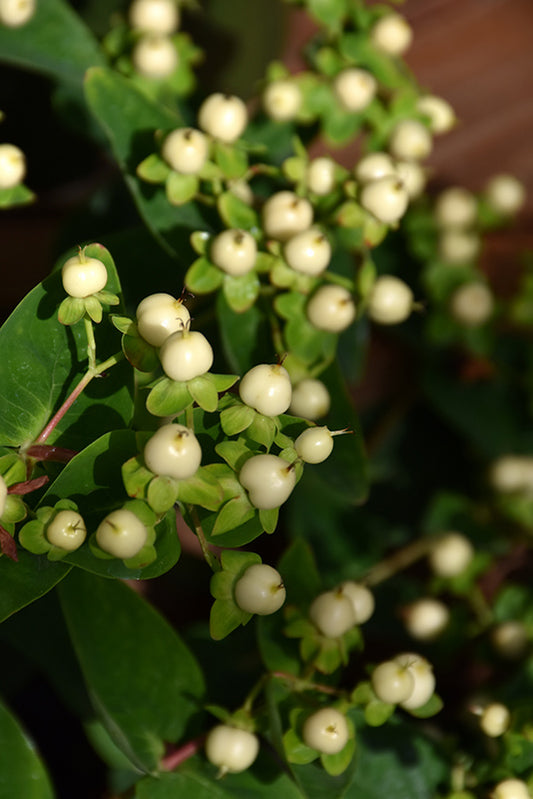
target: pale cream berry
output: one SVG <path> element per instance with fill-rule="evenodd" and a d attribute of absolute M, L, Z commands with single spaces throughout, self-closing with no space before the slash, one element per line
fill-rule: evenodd
<path fill-rule="evenodd" d="M 301 107 L 303 98 L 299 87 L 292 79 L 282 79 L 271 82 L 265 89 L 263 93 L 262 100 L 263 107 L 267 115 L 272 119 L 276 121 L 291 121 L 296 117 Z"/>
<path fill-rule="evenodd" d="M 199 468 L 202 457 L 202 451 L 199 443 L 193 431 L 183 425 L 171 423 L 162 426 L 154 433 L 145 445 L 143 455 L 145 463 L 149 470 L 157 475 L 169 477 L 179 480 L 191 478 Z"/>
<path fill-rule="evenodd" d="M 157 293 L 144 298 L 139 304 L 136 311 L 137 329 L 142 338 L 153 346 L 160 347 L 168 336 L 187 327 L 190 321 L 190 315 L 188 310 L 181 299 L 177 299 L 168 293 Z"/>
<path fill-rule="evenodd" d="M 529 645 L 529 635 L 524 623 L 518 620 L 508 620 L 495 626 L 491 634 L 491 641 L 494 647 L 501 656 L 507 659 L 512 660 L 520 658 L 526 653 Z"/>
<path fill-rule="evenodd" d="M 336 181 L 335 176 L 336 165 L 334 160 L 326 156 L 322 156 L 314 159 L 309 162 L 306 172 L 306 181 L 308 189 L 315 194 L 319 196 L 324 196 L 330 193 L 334 189 Z"/>
<path fill-rule="evenodd" d="M 239 773 L 249 768 L 255 760 L 259 751 L 259 740 L 252 732 L 225 724 L 219 724 L 208 733 L 205 744 L 205 751 L 207 759 L 220 770 L 218 775 L 222 776 L 227 773 Z"/>
<path fill-rule="evenodd" d="M 433 144 L 433 140 L 430 130 L 422 123 L 417 120 L 407 119 L 397 123 L 393 130 L 389 140 L 389 148 L 394 157 L 400 160 L 413 160 L 417 161 L 425 159 L 430 154 Z"/>
<path fill-rule="evenodd" d="M 4 479 L 0 474 L 0 517 L 2 516 L 5 510 L 7 499 L 8 493 L 8 489 Z"/>
<path fill-rule="evenodd" d="M 323 592 L 314 599 L 309 609 L 309 617 L 322 635 L 328 638 L 337 638 L 343 635 L 355 626 L 355 613 L 351 600 L 339 589 Z"/>
<path fill-rule="evenodd" d="M 48 541 L 54 546 L 67 551 L 74 551 L 80 547 L 86 537 L 86 527 L 83 519 L 77 511 L 71 510 L 60 510 L 52 519 L 46 528 L 45 534 Z"/>
<path fill-rule="evenodd" d="M 327 414 L 331 405 L 331 398 L 328 389 L 322 381 L 311 378 L 304 378 L 293 387 L 291 402 L 289 408 L 289 412 L 293 415 L 298 416 L 313 421 L 321 418 Z"/>
<path fill-rule="evenodd" d="M 153 79 L 163 79 L 171 75 L 177 68 L 179 64 L 179 57 L 174 43 L 170 37 L 157 34 L 145 34 L 139 40 L 134 47 L 132 54 L 132 60 L 135 70 L 142 76 Z"/>
<path fill-rule="evenodd" d="M 214 357 L 211 346 L 203 334 L 197 331 L 190 331 L 185 329 L 176 331 L 166 338 L 162 345 L 159 353 L 161 364 L 167 376 L 176 381 L 187 381 L 204 374 L 211 368 Z"/>
<path fill-rule="evenodd" d="M 427 177 L 426 172 L 422 166 L 416 161 L 408 161 L 400 160 L 395 163 L 396 168 L 396 172 L 399 178 L 407 192 L 410 199 L 415 199 L 421 195 L 425 188 L 427 181 Z"/>
<path fill-rule="evenodd" d="M 359 160 L 354 169 L 354 175 L 360 182 L 365 183 L 371 182 L 387 176 L 397 176 L 397 171 L 394 161 L 388 153 L 377 151 L 368 154 L 364 156 Z"/>
<path fill-rule="evenodd" d="M 370 35 L 372 44 L 381 51 L 392 56 L 401 56 L 409 47 L 413 37 L 412 29 L 406 20 L 402 15 L 395 13 L 383 15 L 372 27 Z"/>
<path fill-rule="evenodd" d="M 236 583 L 234 590 L 234 596 L 236 603 L 243 611 L 259 615 L 270 615 L 280 609 L 285 602 L 286 592 L 282 579 L 278 571 L 267 564 L 251 564 Z"/>
<path fill-rule="evenodd" d="M 505 733 L 509 728 L 511 719 L 511 715 L 509 710 L 505 704 L 495 702 L 488 705 L 483 709 L 480 718 L 480 727 L 485 734 L 490 737 L 499 737 Z"/>
<path fill-rule="evenodd" d="M 428 556 L 428 561 L 432 570 L 435 575 L 448 578 L 457 576 L 463 573 L 469 566 L 474 556 L 474 549 L 470 541 L 462 534 L 458 532 L 452 531 L 441 536 L 435 539 Z"/>
<path fill-rule="evenodd" d="M 291 191 L 285 190 L 276 193 L 267 199 L 263 207 L 262 214 L 263 226 L 266 236 L 281 241 L 285 241 L 291 237 L 309 228 L 313 221 L 313 210 L 309 201 L 304 198 L 299 197 Z"/>
<path fill-rule="evenodd" d="M 492 177 L 487 184 L 485 191 L 485 195 L 488 202 L 494 210 L 504 215 L 512 215 L 518 212 L 524 204 L 526 199 L 526 193 L 524 185 L 512 175 L 502 174 Z"/>
<path fill-rule="evenodd" d="M 305 745 L 323 754 L 335 754 L 341 751 L 346 745 L 350 736 L 348 725 L 345 716 L 334 708 L 329 707 L 320 709 L 306 719 L 302 728 L 302 737 Z"/>
<path fill-rule="evenodd" d="M 360 194 L 361 205 L 381 222 L 387 224 L 394 224 L 402 217 L 407 209 L 409 201 L 409 195 L 403 183 L 397 176 L 388 175 L 366 183 L 363 187 Z"/>
<path fill-rule="evenodd" d="M 330 332 L 339 333 L 346 329 L 355 320 L 356 309 L 351 293 L 343 287 L 336 285 L 323 285 L 311 297 L 307 305 L 307 317 L 311 324 L 318 329 Z"/>
<path fill-rule="evenodd" d="M 385 661 L 377 666 L 372 673 L 371 680 L 372 687 L 377 697 L 383 702 L 391 704 L 397 704 L 407 701 L 414 691 L 415 681 L 410 669 L 395 660 Z"/>
<path fill-rule="evenodd" d="M 434 693 L 436 682 L 431 664 L 426 659 L 419 655 L 414 653 L 402 653 L 394 658 L 395 662 L 406 669 L 412 675 L 414 686 L 412 691 L 408 698 L 400 702 L 401 707 L 408 710 L 414 710 L 419 708 L 426 704 Z"/>
<path fill-rule="evenodd" d="M 450 187 L 439 194 L 434 207 L 435 221 L 441 227 L 455 227 L 464 228 L 474 226 L 478 220 L 478 207 L 476 197 L 469 191 L 461 187 Z"/>
<path fill-rule="evenodd" d="M 22 182 L 26 174 L 26 162 L 24 154 L 17 146 L 8 143 L 0 144 L 0 190 L 13 188 Z"/>
<path fill-rule="evenodd" d="M 286 261 L 291 268 L 298 272 L 313 276 L 318 276 L 328 267 L 332 252 L 330 243 L 324 234 L 315 228 L 311 228 L 292 237 L 284 244 L 283 253 Z"/>
<path fill-rule="evenodd" d="M 453 293 L 450 302 L 450 311 L 454 319 L 459 323 L 466 327 L 476 327 L 481 325 L 488 321 L 492 315 L 494 310 L 494 298 L 492 293 L 488 286 L 483 283 L 477 282 L 470 282 L 462 285 Z"/>
<path fill-rule="evenodd" d="M 493 487 L 498 491 L 503 493 L 524 492 L 530 493 L 533 492 L 533 458 L 529 456 L 517 455 L 509 455 L 500 456 L 492 465 L 490 471 L 490 480 Z"/>
<path fill-rule="evenodd" d="M 368 297 L 368 315 L 374 322 L 387 325 L 400 323 L 404 321 L 410 316 L 413 306 L 413 294 L 409 286 L 399 278 L 391 275 L 382 275 L 376 279 Z"/>
<path fill-rule="evenodd" d="M 35 13 L 37 4 L 36 0 L 0 0 L 0 24 L 14 28 L 19 27 L 29 22 Z"/>
<path fill-rule="evenodd" d="M 442 602 L 436 599 L 427 597 L 420 599 L 411 603 L 404 608 L 404 619 L 406 628 L 408 632 L 413 638 L 426 641 L 432 640 L 438 637 L 448 625 L 450 617 L 450 613 L 446 605 Z"/>
<path fill-rule="evenodd" d="M 344 109 L 350 112 L 358 112 L 364 110 L 373 100 L 377 90 L 377 82 L 373 75 L 366 70 L 353 67 L 341 71 L 335 78 L 333 84 L 333 90 L 335 95 Z"/>
<path fill-rule="evenodd" d="M 240 483 L 248 492 L 250 501 L 256 508 L 265 510 L 277 508 L 288 499 L 296 483 L 295 471 L 291 464 L 278 456 L 269 454 L 254 455 L 246 461 L 240 471 L 239 476 Z"/>
<path fill-rule="evenodd" d="M 209 152 L 209 142 L 205 134 L 195 128 L 178 128 L 167 135 L 161 149 L 161 155 L 166 162 L 174 171 L 185 175 L 198 173 L 202 168 L 207 160 Z"/>
<path fill-rule="evenodd" d="M 131 5 L 129 11 L 129 21 L 131 26 L 136 29 L 146 32 L 165 35 L 172 34 L 178 27 L 180 18 L 178 4 L 173 0 L 134 0 Z"/>
<path fill-rule="evenodd" d="M 440 258 L 450 264 L 465 264 L 476 260 L 480 250 L 480 238 L 475 232 L 458 228 L 441 229 L 438 242 Z"/>
<path fill-rule="evenodd" d="M 147 529 L 139 518 L 130 510 L 123 508 L 109 513 L 98 527 L 96 533 L 96 540 L 100 548 L 106 552 L 118 558 L 125 559 L 131 558 L 138 554 L 145 544 L 147 539 Z"/>
<path fill-rule="evenodd" d="M 63 264 L 62 271 L 62 281 L 65 292 L 75 298 L 85 298 L 102 290 L 106 285 L 108 278 L 107 270 L 103 262 L 98 259 L 86 256 L 82 250 L 78 254 L 70 258 Z"/>
<path fill-rule="evenodd" d="M 453 109 L 447 101 L 440 97 L 433 95 L 424 95 L 418 99 L 416 107 L 418 111 L 428 117 L 431 132 L 438 134 L 442 134 L 447 132 L 455 126 L 457 120 Z"/>
<path fill-rule="evenodd" d="M 315 464 L 320 463 L 327 459 L 333 450 L 333 436 L 327 427 L 311 427 L 302 432 L 296 439 L 294 444 L 297 454 L 304 462 Z"/>
<path fill-rule="evenodd" d="M 254 194 L 248 182 L 243 179 L 234 180 L 228 181 L 228 187 L 229 191 L 247 205 L 252 205 L 254 201 Z"/>
<path fill-rule="evenodd" d="M 360 625 L 368 621 L 373 614 L 375 607 L 375 601 L 372 592 L 364 585 L 351 581 L 345 581 L 340 586 L 341 592 L 351 601 L 355 616 L 355 624 Z"/>
<path fill-rule="evenodd" d="M 251 368 L 242 378 L 239 385 L 239 395 L 243 402 L 265 416 L 276 416 L 285 412 L 289 407 L 292 396 L 292 387 L 287 370 L 279 364 L 260 364 Z"/>
<path fill-rule="evenodd" d="M 531 795 L 527 785 L 524 781 L 517 779 L 511 778 L 499 782 L 495 787 L 491 795 L 491 799 L 531 799 Z"/>
<path fill-rule="evenodd" d="M 226 273 L 232 276 L 241 276 L 247 274 L 254 268 L 257 256 L 257 248 L 256 241 L 250 233 L 237 229 L 228 229 L 217 235 L 211 244 L 210 255 L 212 262 Z"/>
<path fill-rule="evenodd" d="M 248 122 L 248 114 L 245 103 L 238 96 L 218 92 L 208 96 L 201 105 L 198 114 L 198 123 L 201 129 L 216 139 L 228 143 L 236 141 L 242 134 Z"/>

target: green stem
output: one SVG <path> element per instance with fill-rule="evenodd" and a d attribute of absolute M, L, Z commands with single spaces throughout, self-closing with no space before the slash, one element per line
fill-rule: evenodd
<path fill-rule="evenodd" d="M 96 368 L 96 345 L 92 321 L 86 316 L 84 318 L 84 322 L 87 339 L 88 368 L 88 372 L 95 372 Z"/>
<path fill-rule="evenodd" d="M 431 538 L 421 538 L 414 541 L 374 566 L 361 581 L 365 586 L 374 586 L 386 580 L 408 567 L 421 558 L 428 554 L 434 542 Z"/>
<path fill-rule="evenodd" d="M 199 520 L 197 509 L 193 505 L 188 505 L 188 511 L 193 523 L 195 532 L 199 540 L 204 558 L 214 573 L 220 570 L 220 566 L 218 561 L 214 554 L 210 551 L 209 546 Z"/>
<path fill-rule="evenodd" d="M 251 714 L 252 707 L 257 697 L 263 689 L 266 683 L 270 678 L 271 674 L 263 674 L 257 681 L 248 694 L 242 706 L 242 710 L 246 712 L 247 714 Z"/>

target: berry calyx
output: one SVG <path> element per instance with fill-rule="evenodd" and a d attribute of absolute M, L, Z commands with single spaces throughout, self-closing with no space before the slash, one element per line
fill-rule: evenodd
<path fill-rule="evenodd" d="M 280 609 L 285 602 L 286 592 L 282 579 L 278 571 L 267 564 L 253 564 L 246 569 L 243 575 L 237 582 L 234 588 L 234 596 L 236 603 L 243 611 L 259 615 L 269 615 Z"/>
<path fill-rule="evenodd" d="M 356 310 L 351 293 L 342 286 L 334 285 L 323 285 L 311 297 L 307 305 L 306 313 L 308 319 L 313 326 L 321 330 L 337 333 L 346 329 L 355 320 Z"/>
<path fill-rule="evenodd" d="M 334 708 L 329 707 L 318 710 L 306 719 L 302 728 L 302 737 L 305 745 L 323 754 L 336 754 L 344 748 L 350 737 L 348 725 L 344 715 Z"/>
<path fill-rule="evenodd" d="M 291 237 L 285 244 L 283 251 L 285 259 L 291 268 L 298 272 L 313 276 L 319 276 L 327 267 L 331 258 L 331 246 L 325 235 L 315 228 L 311 228 Z"/>
<path fill-rule="evenodd" d="M 96 541 L 102 550 L 115 557 L 123 559 L 131 558 L 138 554 L 145 544 L 147 539 L 147 530 L 141 520 L 130 510 L 123 508 L 109 513 L 98 527 L 96 533 Z"/>
<path fill-rule="evenodd" d="M 61 510 L 55 515 L 47 526 L 45 531 L 45 535 L 50 544 L 66 551 L 74 551 L 79 548 L 86 538 L 86 528 L 84 520 L 78 512 L 73 510 Z"/>
<path fill-rule="evenodd" d="M 485 734 L 490 737 L 499 737 L 507 731 L 510 725 L 511 715 L 507 706 L 501 703 L 491 703 L 482 710 L 480 721 L 480 727 Z"/>
<path fill-rule="evenodd" d="M 324 416 L 328 413 L 331 403 L 329 391 L 322 381 L 312 378 L 304 378 L 293 387 L 292 394 L 291 403 L 289 407 L 289 412 L 293 415 L 314 421 Z"/>
<path fill-rule="evenodd" d="M 364 110 L 370 103 L 373 99 L 377 90 L 377 81 L 371 73 L 365 70 L 353 67 L 342 70 L 335 78 L 333 84 L 333 90 L 335 95 L 344 109 L 350 112 L 356 112 Z"/>
<path fill-rule="evenodd" d="M 330 193 L 333 189 L 335 185 L 335 161 L 326 156 L 313 159 L 309 164 L 306 171 L 306 181 L 308 190 L 319 196 L 324 196 Z"/>
<path fill-rule="evenodd" d="M 432 640 L 438 637 L 449 623 L 450 614 L 446 605 L 442 602 L 434 598 L 428 597 L 414 601 L 404 608 L 404 617 L 406 629 L 412 637 L 421 640 Z"/>
<path fill-rule="evenodd" d="M 464 572 L 471 562 L 474 555 L 474 548 L 468 539 L 460 533 L 456 532 L 450 532 L 436 539 L 427 558 L 433 573 L 441 577 L 454 577 L 459 575 Z"/>
<path fill-rule="evenodd" d="M 422 123 L 417 120 L 407 119 L 397 123 L 392 132 L 389 142 L 389 148 L 394 157 L 401 160 L 413 160 L 418 161 L 426 158 L 431 153 L 433 142 L 430 130 Z"/>
<path fill-rule="evenodd" d="M 202 451 L 199 443 L 192 430 L 181 424 L 170 423 L 159 428 L 149 440 L 145 446 L 143 455 L 146 466 L 155 474 L 180 480 L 192 477 L 201 465 Z"/>
<path fill-rule="evenodd" d="M 228 275 L 239 276 L 249 273 L 254 267 L 257 256 L 257 246 L 254 238 L 250 233 L 237 229 L 228 229 L 217 235 L 212 242 L 210 250 L 210 256 L 213 263 Z"/>
<path fill-rule="evenodd" d="M 36 8 L 36 0 L 1 0 L 0 5 L 0 23 L 8 27 L 16 28 L 25 24 L 34 16 Z"/>
<path fill-rule="evenodd" d="M 139 304 L 136 310 L 137 328 L 143 339 L 153 346 L 160 347 L 167 338 L 173 333 L 184 329 L 190 323 L 190 315 L 188 310 L 181 299 L 177 299 L 170 294 L 162 293 L 156 293 L 144 298 Z"/>
<path fill-rule="evenodd" d="M 265 416 L 276 416 L 285 412 L 289 407 L 292 395 L 292 387 L 287 370 L 279 364 L 260 364 L 251 368 L 242 378 L 239 385 L 239 395 L 243 402 Z"/>
<path fill-rule="evenodd" d="M 208 733 L 205 744 L 205 751 L 207 759 L 219 769 L 219 776 L 229 773 L 239 773 L 250 767 L 257 757 L 259 750 L 259 740 L 252 732 L 225 724 L 219 724 Z"/>
<path fill-rule="evenodd" d="M 64 289 L 70 296 L 77 298 L 85 298 L 98 292 L 104 288 L 108 280 L 108 276 L 106 268 L 103 262 L 98 259 L 86 256 L 81 249 L 78 254 L 68 259 L 64 264 L 62 268 L 62 281 Z"/>
<path fill-rule="evenodd" d="M 435 689 L 435 678 L 431 664 L 426 659 L 419 655 L 414 653 L 402 653 L 394 658 L 395 662 L 407 670 L 413 679 L 413 689 L 410 695 L 404 700 L 399 703 L 402 708 L 409 710 L 415 710 L 421 707 L 427 703 L 433 694 Z"/>
<path fill-rule="evenodd" d="M 343 635 L 355 626 L 355 613 L 351 601 L 340 589 L 320 593 L 313 601 L 309 609 L 309 617 L 322 635 L 328 638 L 337 638 Z"/>
<path fill-rule="evenodd" d="M 288 79 L 281 79 L 272 82 L 264 89 L 262 100 L 263 107 L 267 115 L 272 119 L 276 121 L 290 121 L 296 117 L 300 109 L 303 100 L 301 91 L 297 84 L 292 80 Z"/>
<path fill-rule="evenodd" d="M 384 275 L 377 278 L 370 292 L 368 299 L 368 315 L 376 323 L 389 325 L 403 322 L 410 316 L 413 306 L 413 293 L 407 284 L 397 277 L 390 275 Z"/>
<path fill-rule="evenodd" d="M 179 22 L 179 9 L 177 3 L 173 0 L 134 0 L 131 5 L 129 11 L 129 22 L 132 27 L 141 31 L 146 32 L 167 35 L 172 33 L 178 28 Z"/>
<path fill-rule="evenodd" d="M 404 214 L 407 209 L 409 201 L 409 196 L 401 180 L 396 175 L 388 175 L 369 182 L 363 186 L 360 195 L 361 205 L 381 222 L 388 224 L 392 224 L 398 221 Z"/>
<path fill-rule="evenodd" d="M 295 485 L 296 478 L 293 466 L 279 456 L 268 454 L 254 455 L 246 461 L 240 471 L 239 476 L 240 483 L 248 492 L 250 501 L 256 508 L 265 510 L 277 508 L 287 500 Z"/>
<path fill-rule="evenodd" d="M 265 202 L 262 212 L 263 227 L 266 236 L 282 241 L 286 240 L 310 227 L 313 220 L 313 210 L 310 202 L 290 191 L 284 190 L 274 194 Z"/>
<path fill-rule="evenodd" d="M 312 427 L 305 430 L 296 438 L 294 446 L 298 455 L 304 462 L 315 464 L 320 463 L 327 459 L 333 450 L 333 436 L 344 430 L 333 433 L 326 427 Z"/>
<path fill-rule="evenodd" d="M 246 106 L 240 98 L 234 95 L 227 95 L 219 92 L 210 95 L 203 101 L 198 113 L 198 123 L 201 129 L 216 139 L 228 143 L 232 143 L 240 137 L 248 122 L 248 115 Z"/>
<path fill-rule="evenodd" d="M 184 329 L 175 332 L 166 338 L 161 347 L 159 354 L 162 367 L 167 376 L 176 381 L 187 381 L 204 374 L 211 368 L 214 357 L 212 347 L 201 332 Z"/>
<path fill-rule="evenodd" d="M 492 292 L 486 284 L 479 282 L 463 283 L 452 295 L 450 302 L 450 311 L 454 319 L 459 323 L 467 327 L 477 327 L 488 321 L 494 310 L 494 298 Z"/>
<path fill-rule="evenodd" d="M 383 15 L 372 27 L 370 35 L 372 44 L 382 52 L 392 56 L 400 56 L 407 50 L 411 43 L 413 37 L 413 33 L 410 26 L 402 15 L 395 13 Z"/>
<path fill-rule="evenodd" d="M 377 697 L 383 702 L 390 704 L 397 704 L 405 702 L 412 695 L 415 685 L 414 678 L 411 672 L 406 665 L 395 660 L 381 662 L 373 671 L 371 678 L 372 687 Z"/>
<path fill-rule="evenodd" d="M 144 34 L 136 44 L 132 53 L 132 62 L 135 69 L 142 76 L 153 79 L 164 79 L 173 73 L 179 65 L 179 57 L 172 39 L 167 36 L 158 34 Z"/>
<path fill-rule="evenodd" d="M 3 514 L 5 509 L 8 493 L 8 489 L 4 479 L 0 474 L 0 518 Z"/>
<path fill-rule="evenodd" d="M 365 586 L 352 581 L 346 581 L 341 584 L 340 589 L 343 595 L 347 597 L 351 602 L 355 617 L 355 624 L 360 625 L 366 622 L 373 614 L 375 607 L 375 601 L 372 592 Z"/>
<path fill-rule="evenodd" d="M 8 189 L 13 188 L 22 182 L 26 173 L 26 162 L 24 154 L 17 146 L 8 143 L 0 144 L 0 189 Z"/>
<path fill-rule="evenodd" d="M 161 150 L 162 157 L 173 170 L 181 174 L 197 174 L 203 167 L 207 159 L 209 151 L 209 143 L 205 134 L 195 128 L 178 128 L 167 135 L 163 143 Z"/>

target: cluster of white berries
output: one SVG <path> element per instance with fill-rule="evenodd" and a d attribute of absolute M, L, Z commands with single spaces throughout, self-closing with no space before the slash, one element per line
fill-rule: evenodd
<path fill-rule="evenodd" d="M 415 710 L 426 704 L 433 695 L 435 688 L 435 678 L 431 664 L 423 657 L 414 653 L 403 653 L 376 666 L 371 677 L 372 688 L 378 699 L 388 704 L 397 704 L 408 710 Z"/>
<path fill-rule="evenodd" d="M 339 638 L 355 626 L 365 623 L 373 614 L 375 605 L 373 594 L 366 586 L 352 581 L 345 581 L 335 589 L 323 592 L 314 599 L 309 609 L 309 616 L 321 635 L 327 638 Z"/>
<path fill-rule="evenodd" d="M 133 48 L 132 61 L 137 72 L 144 77 L 155 79 L 164 79 L 173 73 L 179 65 L 179 56 L 171 36 L 177 31 L 180 20 L 179 8 L 176 0 L 133 0 L 129 10 L 129 20 L 131 27 L 141 35 Z"/>
<path fill-rule="evenodd" d="M 472 193 L 463 187 L 453 186 L 441 192 L 437 198 L 434 208 L 434 216 L 438 231 L 438 238 L 439 254 L 443 261 L 451 265 L 469 263 L 477 257 L 480 249 L 480 238 L 476 228 L 478 221 L 478 203 L 476 198 Z"/>

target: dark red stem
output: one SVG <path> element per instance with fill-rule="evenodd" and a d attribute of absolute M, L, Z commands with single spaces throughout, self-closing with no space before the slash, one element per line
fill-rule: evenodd
<path fill-rule="evenodd" d="M 167 753 L 160 763 L 161 770 L 166 771 L 171 771 L 178 767 L 179 765 L 197 753 L 202 748 L 207 734 L 203 734 L 189 741 L 177 749 L 171 750 Z"/>

